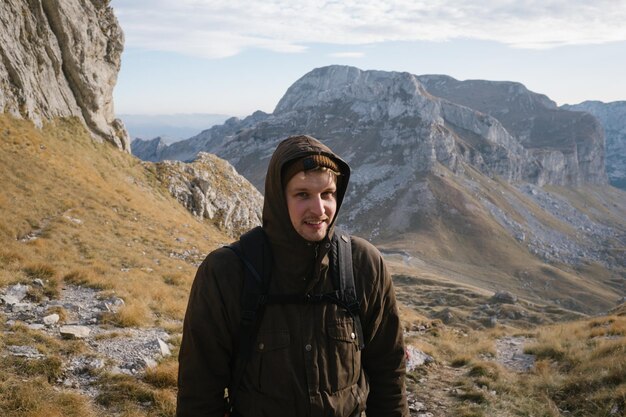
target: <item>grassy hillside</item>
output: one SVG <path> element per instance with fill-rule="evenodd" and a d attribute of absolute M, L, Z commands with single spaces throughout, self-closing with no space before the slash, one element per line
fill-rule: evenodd
<path fill-rule="evenodd" d="M 492 294 L 500 290 L 510 291 L 531 302 L 589 314 L 607 312 L 626 291 L 624 260 L 625 252 L 618 239 L 608 235 L 597 245 L 604 247 L 612 256 L 612 267 L 582 256 L 579 263 L 543 259 L 529 250 L 529 241 L 536 235 L 558 236 L 557 245 L 581 244 L 581 247 L 590 247 L 590 241 L 583 230 L 591 226 L 591 221 L 567 222 L 567 213 L 560 219 L 511 184 L 488 178 L 468 167 L 465 177 L 450 175 L 432 175 L 427 179 L 437 205 L 429 212 L 416 213 L 416 231 L 378 242 L 379 246 L 389 253 L 404 254 L 390 259 L 393 269 L 399 274 L 421 277 L 431 275 L 441 279 L 448 279 Z M 626 235 L 626 193 L 611 187 L 582 187 L 578 189 L 549 187 L 552 199 L 563 198 L 583 215 L 601 225 L 609 225 L 614 232 Z M 526 233 L 512 233 L 493 213 L 506 213 L 506 221 Z M 552 244 L 548 239 L 546 247 L 550 252 Z"/>
<path fill-rule="evenodd" d="M 0 114 L 0 288 L 15 283 L 30 283 L 40 277 L 46 284 L 40 296 L 56 297 L 62 284 L 71 283 L 85 285 L 111 292 L 124 299 L 126 305 L 109 319 L 112 324 L 122 326 L 161 326 L 175 334 L 179 332 L 189 289 L 197 265 L 210 250 L 230 240 L 212 225 L 198 221 L 173 199 L 155 179 L 155 175 L 135 158 L 108 145 L 95 143 L 78 121 L 57 121 L 38 130 L 31 123 Z M 33 344 L 53 358 L 41 361 L 3 360 L 0 366 L 0 408 L 2 416 L 84 416 L 103 414 L 101 408 L 121 409 L 129 415 L 170 415 L 174 402 L 173 387 L 176 368 L 172 358 L 158 368 L 167 382 L 155 378 L 156 382 L 135 385 L 122 377 L 103 377 L 103 383 L 111 393 L 111 398 L 95 402 L 53 387 L 61 362 L 82 349 L 79 342 L 64 342 L 44 337 L 21 325 L 9 326 L 1 321 L 0 349 L 10 345 Z M 140 397 L 154 405 L 135 414 Z"/>

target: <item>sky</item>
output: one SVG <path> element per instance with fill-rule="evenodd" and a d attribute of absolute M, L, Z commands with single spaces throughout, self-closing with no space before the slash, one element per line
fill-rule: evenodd
<path fill-rule="evenodd" d="M 520 82 L 534 92 L 545 94 L 560 105 L 592 100 L 608 102 L 626 100 L 626 0 L 315 0 L 111 0 L 111 4 L 125 34 L 125 48 L 114 96 L 116 114 L 153 114 L 210 113 L 244 117 L 259 109 L 270 114 L 289 86 L 314 68 L 335 64 L 352 66 L 365 70 L 401 71 L 416 74 L 446 74 L 459 80 L 474 79 Z"/>

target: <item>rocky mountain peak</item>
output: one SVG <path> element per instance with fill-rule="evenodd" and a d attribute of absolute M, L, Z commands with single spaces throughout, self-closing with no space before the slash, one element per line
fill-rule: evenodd
<path fill-rule="evenodd" d="M 112 94 L 120 67 L 123 44 L 123 33 L 107 1 L 97 0 L 3 0 L 0 5 L 0 109 L 17 117 L 29 119 L 40 127 L 44 121 L 59 117 L 76 117 L 82 120 L 96 139 L 109 141 L 119 148 L 130 152 L 130 142 L 124 126 L 114 115 Z"/>
<path fill-rule="evenodd" d="M 274 114 L 276 115 L 318 107 L 335 107 L 340 106 L 340 110 L 348 110 L 356 115 L 363 121 L 384 118 L 391 119 L 404 115 L 414 116 L 419 112 L 433 115 L 436 111 L 436 105 L 415 76 L 406 72 L 364 71 L 354 67 L 334 65 L 315 69 L 305 75 L 293 84 L 287 91 L 276 107 Z M 350 105 L 341 107 L 342 102 Z"/>

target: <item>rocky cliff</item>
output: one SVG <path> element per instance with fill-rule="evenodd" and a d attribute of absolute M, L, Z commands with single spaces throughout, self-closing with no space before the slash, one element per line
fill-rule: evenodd
<path fill-rule="evenodd" d="M 611 184 L 622 189 L 626 189 L 626 101 L 621 101 L 608 103 L 604 103 L 599 101 L 587 101 L 574 105 L 565 105 L 560 108 L 568 110 L 588 112 L 597 118 L 603 125 L 606 137 L 606 168 L 609 180 Z"/>
<path fill-rule="evenodd" d="M 556 104 L 544 95 L 530 91 L 520 83 L 476 80 L 460 81 L 445 75 L 422 75 L 417 78 L 431 94 L 476 110 L 494 117 L 529 151 L 535 161 L 541 165 L 536 182 L 540 184 L 578 185 L 586 183 L 603 184 L 607 182 L 605 171 L 604 135 L 601 124 L 589 114 L 579 113 L 557 108 Z"/>
<path fill-rule="evenodd" d="M 171 194 L 193 214 L 201 218 L 212 220 L 225 233 L 233 238 L 237 238 L 250 229 L 261 224 L 261 217 L 263 202 L 262 196 L 252 184 L 236 172 L 234 168 L 227 162 L 211 154 L 200 152 L 195 160 L 189 164 L 177 161 L 164 161 L 148 167 L 155 170 L 158 179 L 167 187 Z"/>
<path fill-rule="evenodd" d="M 114 117 L 112 94 L 120 66 L 123 43 L 123 34 L 107 0 L 3 0 L 0 5 L 0 109 L 15 116 L 32 120 L 39 126 L 45 121 L 57 117 L 77 117 L 84 122 L 96 139 L 110 141 L 122 150 L 130 151 L 128 136 L 122 123 Z"/>

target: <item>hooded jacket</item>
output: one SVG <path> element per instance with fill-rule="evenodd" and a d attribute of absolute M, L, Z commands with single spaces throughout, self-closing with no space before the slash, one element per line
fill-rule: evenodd
<path fill-rule="evenodd" d="M 365 346 L 361 351 L 355 338 L 355 322 L 348 312 L 334 304 L 268 305 L 259 328 L 252 356 L 246 368 L 235 404 L 236 412 L 245 417 L 289 417 L 320 416 L 345 417 L 358 416 L 364 409 L 368 417 L 409 416 L 404 387 L 405 359 L 401 328 L 391 279 L 379 252 L 363 239 L 351 237 L 355 285 L 360 307 Z M 269 241 L 273 257 L 270 293 L 285 294 L 317 294 L 332 291 L 333 287 L 328 271 L 330 242 L 336 218 L 345 194 L 350 174 L 349 166 L 327 147 L 310 136 L 289 137 L 279 144 L 270 161 L 266 177 L 263 213 L 263 228 Z M 198 269 L 191 291 L 184 322 L 179 361 L 177 416 L 224 416 L 224 389 L 230 385 L 241 317 L 241 295 L 245 271 L 242 263 L 231 250 L 220 248 L 210 253 Z M 290 161 L 314 154 L 329 156 L 338 164 L 341 173 L 337 181 L 337 210 L 324 239 L 318 242 L 308 242 L 297 233 L 291 223 L 281 179 L 283 168 Z"/>

